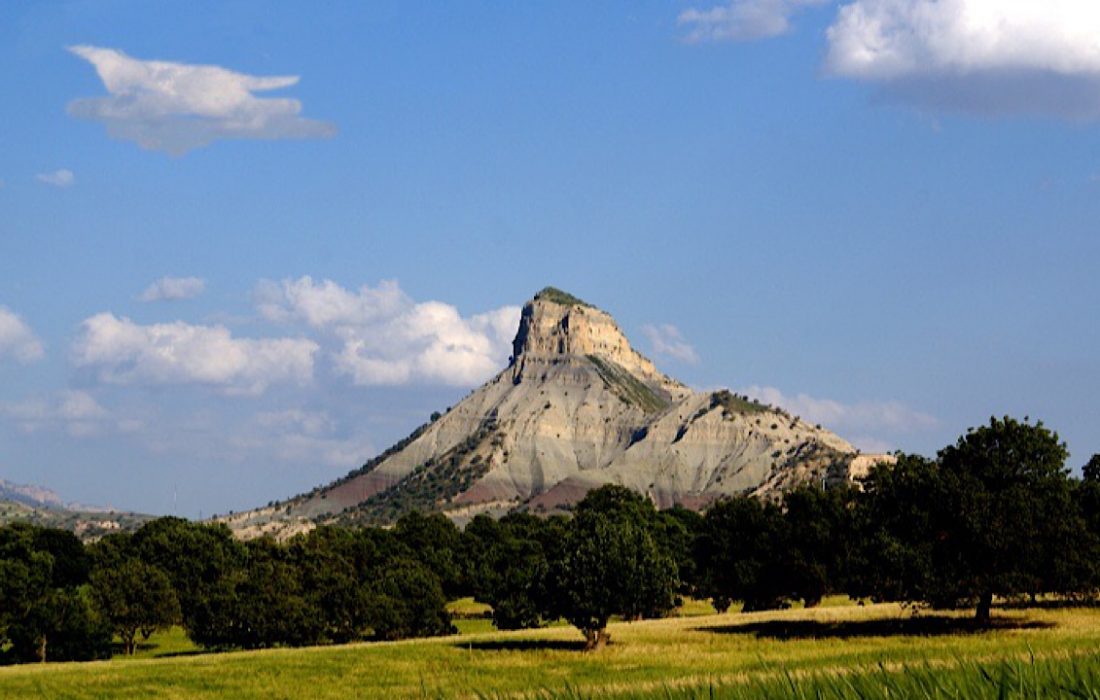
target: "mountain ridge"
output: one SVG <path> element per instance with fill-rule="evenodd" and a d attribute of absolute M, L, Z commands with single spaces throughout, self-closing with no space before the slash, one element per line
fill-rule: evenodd
<path fill-rule="evenodd" d="M 222 519 L 243 536 L 271 533 L 282 537 L 327 521 L 346 524 L 391 522 L 408 510 L 441 511 L 460 523 L 480 513 L 498 515 L 517 509 L 546 514 L 566 510 L 590 489 L 606 483 L 619 483 L 645 494 L 662 508 L 678 503 L 698 510 L 720 497 L 752 492 L 765 498 L 806 480 L 844 480 L 860 453 L 847 442 L 820 426 L 810 425 L 798 417 L 725 390 L 698 392 L 661 372 L 650 360 L 634 349 L 609 313 L 558 289 L 547 286 L 524 305 L 508 365 L 448 410 L 345 477 L 286 501 Z"/>

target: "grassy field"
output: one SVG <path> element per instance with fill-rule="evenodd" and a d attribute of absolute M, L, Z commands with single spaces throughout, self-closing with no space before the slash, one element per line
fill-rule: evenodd
<path fill-rule="evenodd" d="M 822 697 L 997 697 L 1005 690 L 1004 697 L 1100 697 L 1100 609 L 1040 609 L 999 611 L 995 630 L 974 632 L 967 615 L 925 614 L 915 618 L 895 605 L 833 607 L 754 614 L 694 615 L 611 626 L 612 645 L 599 653 L 581 653 L 579 633 L 567 627 L 510 633 L 486 632 L 430 640 L 219 654 L 197 654 L 178 630 L 155 636 L 140 658 L 78 664 L 0 668 L 0 698 L 211 697 L 268 698 L 540 697 L 549 698 L 657 697 L 674 698 Z"/>

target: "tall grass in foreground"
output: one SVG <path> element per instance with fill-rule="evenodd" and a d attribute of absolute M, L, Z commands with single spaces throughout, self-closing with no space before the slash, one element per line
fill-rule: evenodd
<path fill-rule="evenodd" d="M 1023 699 L 1070 698 L 1100 700 L 1100 655 L 1078 658 L 1047 660 L 1009 660 L 992 663 L 964 662 L 951 667 L 915 666 L 892 669 L 882 666 L 873 672 L 792 674 L 781 672 L 766 678 L 755 678 L 742 683 L 704 683 L 682 686 L 663 686 L 641 690 L 589 692 L 570 686 L 555 690 L 545 689 L 531 693 L 531 700 L 748 700 L 753 699 L 823 700 L 858 699 L 862 700 L 937 699 L 964 700 L 994 698 L 1005 700 Z M 502 696 L 482 695 L 481 700 L 495 700 Z"/>

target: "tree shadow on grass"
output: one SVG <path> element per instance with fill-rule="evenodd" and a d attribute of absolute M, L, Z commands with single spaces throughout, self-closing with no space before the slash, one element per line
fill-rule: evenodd
<path fill-rule="evenodd" d="M 547 650 L 570 651 L 584 651 L 585 645 L 584 640 L 488 640 L 454 643 L 456 647 L 463 649 L 470 649 L 478 651 L 532 651 Z"/>
<path fill-rule="evenodd" d="M 1012 618 L 994 618 L 985 626 L 970 618 L 933 615 L 902 618 L 891 618 L 857 621 L 780 620 L 721 626 L 700 627 L 695 630 L 721 634 L 750 634 L 760 638 L 784 640 L 807 639 L 847 639 L 867 637 L 932 636 L 962 635 L 1011 630 L 1044 629 L 1052 628 L 1056 624 L 1050 622 Z"/>
<path fill-rule="evenodd" d="M 209 654 L 218 653 L 209 650 L 201 649 L 196 649 L 192 650 L 187 650 L 154 654 L 152 658 L 161 658 L 159 659 L 185 657 L 205 655 Z"/>
<path fill-rule="evenodd" d="M 1094 609 L 1100 607 L 1100 600 L 1090 599 L 1060 599 L 1042 599 L 1034 601 L 1026 600 L 1007 601 L 999 603 L 997 607 L 1005 609 L 1018 610 L 1034 609 L 1039 610 L 1084 609 Z"/>

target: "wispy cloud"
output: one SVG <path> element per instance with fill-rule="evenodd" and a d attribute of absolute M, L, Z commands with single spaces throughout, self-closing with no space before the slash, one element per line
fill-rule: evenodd
<path fill-rule="evenodd" d="M 370 440 L 361 435 L 341 436 L 336 421 L 326 411 L 310 411 L 297 408 L 261 412 L 253 416 L 240 430 L 229 438 L 232 446 L 248 453 L 269 453 L 276 459 L 286 462 L 318 462 L 328 467 L 346 468 L 350 465 L 358 464 L 375 451 Z"/>
<path fill-rule="evenodd" d="M 791 28 L 790 20 L 795 13 L 806 7 L 824 5 L 834 0 L 734 0 L 726 4 L 704 9 L 690 8 L 680 13 L 676 22 L 689 31 L 683 39 L 689 43 L 728 41 L 742 42 L 774 37 L 788 33 Z"/>
<path fill-rule="evenodd" d="M 142 325 L 109 313 L 101 313 L 85 320 L 72 349 L 75 365 L 92 369 L 100 381 L 112 384 L 199 384 L 218 388 L 229 394 L 260 394 L 271 384 L 282 383 L 307 384 L 313 380 L 314 356 L 320 346 L 311 340 L 303 338 L 234 338 L 224 326 L 193 325 L 182 322 Z"/>
<path fill-rule="evenodd" d="M 61 188 L 66 188 L 72 186 L 75 182 L 75 177 L 73 172 L 67 169 L 59 169 L 55 171 L 37 174 L 36 179 L 39 183 Z"/>
<path fill-rule="evenodd" d="M 322 334 L 332 349 L 330 354 L 337 372 L 349 376 L 356 385 L 393 385 L 411 383 L 438 383 L 457 386 L 474 386 L 502 368 L 507 359 L 520 314 L 519 307 L 509 306 L 464 318 L 453 305 L 438 301 L 416 302 L 407 296 L 394 281 L 385 281 L 374 287 L 365 285 L 356 290 L 349 290 L 329 280 L 315 281 L 306 275 L 296 280 L 264 281 L 257 286 L 254 296 L 260 314 L 271 321 L 304 323 Z"/>
<path fill-rule="evenodd" d="M 693 346 L 686 341 L 677 327 L 671 324 L 647 324 L 642 326 L 641 330 L 648 340 L 652 354 L 659 356 L 667 357 L 684 362 L 694 364 L 700 360 Z"/>
<path fill-rule="evenodd" d="M 332 124 L 301 117 L 301 101 L 291 98 L 256 97 L 255 93 L 287 88 L 297 84 L 299 76 L 251 76 L 218 66 L 135 59 L 116 49 L 80 45 L 68 48 L 72 53 L 86 60 L 94 66 L 109 96 L 75 99 L 67 107 L 72 116 L 103 122 L 112 137 L 135 142 L 143 148 L 181 154 L 221 139 L 294 139 L 330 137 L 336 132 Z"/>
<path fill-rule="evenodd" d="M 926 107 L 983 114 L 1045 114 L 1073 119 L 1100 120 L 1100 3 L 1077 0 L 857 0 L 843 5 L 828 32 L 827 71 L 835 76 L 870 82 L 881 87 L 886 97 Z"/>
<path fill-rule="evenodd" d="M 13 358 L 20 363 L 27 364 L 41 359 L 44 355 L 44 347 L 42 342 L 20 316 L 6 307 L 0 305 L 0 360 L 7 358 Z"/>
<path fill-rule="evenodd" d="M 166 300 L 170 301 L 192 299 L 202 294 L 205 289 L 205 280 L 195 277 L 162 277 L 146 288 L 138 298 L 140 301 L 149 302 Z"/>
<path fill-rule="evenodd" d="M 109 411 L 99 404 L 92 395 L 84 391 L 67 390 L 43 397 L 35 397 L 16 402 L 0 402 L 0 416 L 12 420 L 21 431 L 29 433 L 59 428 L 72 437 L 88 437 L 123 428 L 114 421 Z"/>

